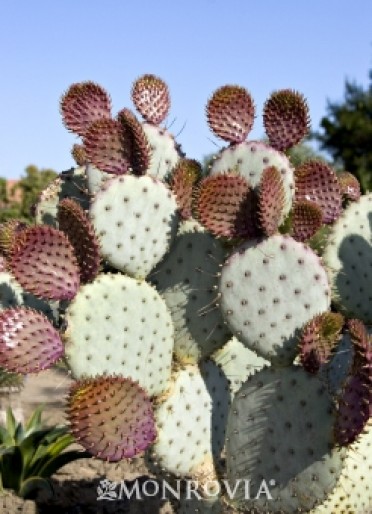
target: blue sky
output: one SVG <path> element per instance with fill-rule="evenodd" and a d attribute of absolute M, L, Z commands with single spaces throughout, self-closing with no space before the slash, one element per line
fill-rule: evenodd
<path fill-rule="evenodd" d="M 288 87 L 302 92 L 308 99 L 313 129 L 317 129 L 321 118 L 325 113 L 327 99 L 342 100 L 345 79 L 352 79 L 364 86 L 368 85 L 368 72 L 372 65 L 372 0 L 314 0 L 307 2 L 299 0 L 188 0 L 143 0 L 139 2 L 123 0 L 32 0 L 0 0 L 0 59 L 1 81 L 0 108 L 0 177 L 19 178 L 28 164 L 61 171 L 74 165 L 69 150 L 78 139 L 64 128 L 59 111 L 59 99 L 71 83 L 92 79 L 106 88 L 112 97 L 114 114 L 123 107 L 132 108 L 130 93 L 132 81 L 145 72 L 156 74 L 167 82 L 171 91 L 172 105 L 169 121 L 174 120 L 170 130 L 175 134 L 183 129 L 178 139 L 188 157 L 200 159 L 223 145 L 211 133 L 205 120 L 204 109 L 208 98 L 216 88 L 225 84 L 238 84 L 247 88 L 254 97 L 257 108 L 257 119 L 251 138 L 263 136 L 261 117 L 263 102 L 273 90 Z"/>

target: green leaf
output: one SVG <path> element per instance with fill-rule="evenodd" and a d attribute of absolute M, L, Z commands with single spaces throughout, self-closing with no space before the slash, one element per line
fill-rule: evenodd
<path fill-rule="evenodd" d="M 38 477 L 31 477 L 26 480 L 22 483 L 20 488 L 18 492 L 18 495 L 26 499 L 32 499 L 36 497 L 38 491 L 41 489 L 47 490 L 50 494 L 51 498 L 54 494 L 54 492 L 50 482 L 44 478 Z"/>
<path fill-rule="evenodd" d="M 84 458 L 92 458 L 91 454 L 85 451 L 76 450 L 72 450 L 60 454 L 56 457 L 52 457 L 39 471 L 39 476 L 45 477 L 50 477 L 62 467 L 67 464 L 76 460 Z"/>
<path fill-rule="evenodd" d="M 50 431 L 50 428 L 44 428 L 36 431 L 32 433 L 21 442 L 20 447 L 21 452 L 23 457 L 23 468 L 24 466 L 23 477 L 25 478 L 28 474 L 28 468 L 30 463 L 34 457 L 39 448 L 40 448 L 45 437 Z"/>
<path fill-rule="evenodd" d="M 0 427 L 0 444 L 9 444 L 10 441 L 12 441 L 12 439 L 5 427 L 1 426 Z"/>
<path fill-rule="evenodd" d="M 22 455 L 19 446 L 13 446 L 13 447 L 5 449 L 1 456 L 3 486 L 6 488 L 12 489 L 17 492 L 18 492 L 21 480 L 23 465 Z"/>
<path fill-rule="evenodd" d="M 11 408 L 9 407 L 8 406 L 6 413 L 6 428 L 11 437 L 14 439 L 15 432 L 17 423 L 14 416 Z"/>
<path fill-rule="evenodd" d="M 51 446 L 65 436 L 67 431 L 67 427 L 54 427 L 56 428 L 49 429 L 49 431 L 39 444 L 29 464 L 28 474 L 29 473 L 36 475 L 38 474 L 38 469 L 44 465 L 45 460 L 49 460 L 50 456 L 49 454 Z"/>
<path fill-rule="evenodd" d="M 25 434 L 28 435 L 28 433 L 40 428 L 41 428 L 41 417 L 44 406 L 45 405 L 39 405 L 34 411 L 30 417 L 27 421 L 25 425 Z"/>

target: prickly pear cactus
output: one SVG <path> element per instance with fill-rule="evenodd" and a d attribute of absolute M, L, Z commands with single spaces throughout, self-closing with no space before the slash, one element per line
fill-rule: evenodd
<path fill-rule="evenodd" d="M 274 91 L 262 108 L 268 143 L 246 140 L 253 126 L 256 108 L 249 92 L 241 86 L 227 85 L 215 90 L 206 105 L 207 121 L 214 135 L 229 144 L 216 155 L 209 170 L 201 171 L 201 165 L 183 154 L 175 138 L 164 126 L 170 110 L 170 93 L 163 79 L 149 73 L 134 81 L 131 98 L 141 120 L 126 106 L 114 118 L 109 94 L 95 82 L 74 83 L 61 98 L 63 124 L 81 139 L 71 150 L 78 167 L 63 173 L 41 194 L 35 209 L 37 226 L 26 227 L 17 221 L 0 229 L 0 364 L 6 372 L 36 373 L 63 358 L 75 380 L 66 401 L 71 434 L 96 458 L 112 461 L 144 455 L 151 471 L 160 477 L 192 480 L 196 485 L 196 497 L 181 499 L 178 512 L 299 512 L 368 513 L 371 505 L 370 420 L 371 416 L 372 358 L 370 329 L 361 322 L 371 323 L 371 194 L 361 196 L 358 182 L 347 173 L 337 174 L 330 165 L 312 160 L 294 168 L 287 151 L 304 138 L 309 130 L 308 106 L 302 94 L 289 89 Z"/>

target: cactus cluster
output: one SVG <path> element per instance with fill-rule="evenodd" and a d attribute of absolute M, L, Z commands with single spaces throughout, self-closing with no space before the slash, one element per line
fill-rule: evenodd
<path fill-rule="evenodd" d="M 222 512 L 227 509 L 248 512 L 324 512 L 332 504 L 332 512 L 369 512 L 372 504 L 371 490 L 352 486 L 352 451 L 363 452 L 360 482 L 371 480 L 371 456 L 367 454 L 370 438 L 372 355 L 368 324 L 372 322 L 371 194 L 361 196 L 356 179 L 314 159 L 294 167 L 286 152 L 306 136 L 310 124 L 307 102 L 300 93 L 288 89 L 275 91 L 264 105 L 264 121 L 268 142 L 246 140 L 253 126 L 256 108 L 248 90 L 229 84 L 218 89 L 206 103 L 207 121 L 213 133 L 227 143 L 203 174 L 200 163 L 186 157 L 172 135 L 162 125 L 170 109 L 170 93 L 164 80 L 149 74 L 138 78 L 132 86 L 132 98 L 137 114 L 125 107 L 113 118 L 109 93 L 93 82 L 73 84 L 61 98 L 61 113 L 65 126 L 82 140 L 71 150 L 78 167 L 63 173 L 42 193 L 35 208 L 36 222 L 31 228 L 17 224 L 0 226 L 1 260 L 0 365 L 11 372 L 30 373 L 44 369 L 63 357 L 75 380 L 66 405 L 71 433 L 94 457 L 114 461 L 144 453 L 149 467 L 158 475 L 196 480 L 202 498 L 183 499 L 179 512 Z M 239 484 L 250 481 L 256 491 L 265 480 L 264 494 L 247 496 Z M 325 226 L 330 233 L 321 252 L 313 244 Z M 218 483 L 212 503 L 205 491 L 205 485 Z M 347 502 L 341 491 L 348 490 Z"/>

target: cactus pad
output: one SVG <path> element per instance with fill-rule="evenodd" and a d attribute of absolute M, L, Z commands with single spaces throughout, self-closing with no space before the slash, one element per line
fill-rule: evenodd
<path fill-rule="evenodd" d="M 357 514 L 368 514 L 371 512 L 372 500 L 371 476 L 372 470 L 372 419 L 367 425 L 364 433 L 359 437 L 357 441 L 350 446 L 347 453 L 341 475 L 336 487 L 331 494 L 322 505 L 311 511 L 311 514 L 328 514 L 332 513 Z"/>
<path fill-rule="evenodd" d="M 229 173 L 221 173 L 206 177 L 200 182 L 196 196 L 195 205 L 198 220 L 213 234 L 218 237 L 224 237 L 229 239 L 240 238 L 248 238 L 255 237 L 258 231 L 255 213 L 256 201 L 255 195 L 247 180 L 243 177 L 231 172 Z"/>
<path fill-rule="evenodd" d="M 177 202 L 181 217 L 184 219 L 188 219 L 192 216 L 193 196 L 197 182 L 200 180 L 202 171 L 200 163 L 198 161 L 190 159 L 181 159 L 178 163 L 173 172 L 170 179 L 170 186 L 177 199 Z"/>
<path fill-rule="evenodd" d="M 128 172 L 131 166 L 132 144 L 130 134 L 124 128 L 119 121 L 110 119 L 101 119 L 91 124 L 84 137 L 84 146 L 87 158 L 89 162 L 101 170 L 116 175 L 120 175 Z"/>
<path fill-rule="evenodd" d="M 296 168 L 295 175 L 296 191 L 295 195 L 296 201 L 300 201 L 307 200 L 316 203 L 323 211 L 323 223 L 332 223 L 340 216 L 342 207 L 342 200 L 341 189 L 336 174 L 331 167 L 322 161 L 314 160 L 309 160 Z"/>
<path fill-rule="evenodd" d="M 267 236 L 273 235 L 277 232 L 279 227 L 284 220 L 285 194 L 283 182 L 279 170 L 275 167 L 269 167 L 264 169 L 260 182 L 258 198 L 258 213 L 259 223 L 263 233 Z"/>
<path fill-rule="evenodd" d="M 358 179 L 352 174 L 348 172 L 341 172 L 337 176 L 343 198 L 343 199 L 353 201 L 358 201 L 361 195 L 360 185 Z"/>
<path fill-rule="evenodd" d="M 208 233 L 197 223 L 191 220 L 183 223 L 173 244 L 172 249 L 155 269 L 150 278 L 164 299 L 171 314 L 175 329 L 175 357 L 182 363 L 195 363 L 200 359 L 208 355 L 223 345 L 228 339 L 230 334 L 223 320 L 220 310 L 214 304 L 217 292 L 219 268 L 226 256 L 226 252 L 221 243 Z"/>
<path fill-rule="evenodd" d="M 149 123 L 144 123 L 143 128 L 151 149 L 151 160 L 150 165 L 146 172 L 147 174 L 159 179 L 164 179 L 169 177 L 181 157 L 180 149 L 176 143 L 172 134 L 165 129 Z"/>
<path fill-rule="evenodd" d="M 266 133 L 269 138 L 271 146 L 277 150 L 284 151 L 299 143 L 305 137 L 309 130 L 310 119 L 309 118 L 309 109 L 305 98 L 301 93 L 288 89 L 274 91 L 266 102 L 264 108 L 263 119 Z"/>
<path fill-rule="evenodd" d="M 323 256 L 326 265 L 329 270 L 333 293 L 333 300 L 342 311 L 349 317 L 356 317 L 367 323 L 372 323 L 372 275 L 370 271 L 372 264 L 372 252 L 371 245 L 372 241 L 371 228 L 372 193 L 361 197 L 357 202 L 350 203 L 342 215 L 332 228 L 331 234 Z"/>
<path fill-rule="evenodd" d="M 142 125 L 135 116 L 129 109 L 125 108 L 119 112 L 117 117 L 128 136 L 128 140 L 130 141 L 131 151 L 131 167 L 134 174 L 139 175 L 146 173 L 150 166 L 151 158 L 151 151 L 150 146 Z"/>
<path fill-rule="evenodd" d="M 248 134 L 251 130 L 254 122 L 255 109 L 251 94 L 244 88 L 239 86 L 227 85 L 216 90 L 208 102 L 206 109 L 208 124 L 215 135 L 231 143 L 239 143 L 245 140 Z"/>
<path fill-rule="evenodd" d="M 227 381 L 222 373 L 214 363 L 208 361 L 202 365 L 202 373 L 197 366 L 188 365 L 174 373 L 171 390 L 156 407 L 155 412 L 156 425 L 158 430 L 158 436 L 157 440 L 150 450 L 149 459 L 150 464 L 160 467 L 163 471 L 178 476 L 197 478 L 201 485 L 207 481 L 216 479 L 215 460 L 219 458 L 224 444 L 225 427 L 230 400 Z"/>
<path fill-rule="evenodd" d="M 98 273 L 100 266 L 99 244 L 90 220 L 81 206 L 71 199 L 64 199 L 59 203 L 58 218 L 59 229 L 63 231 L 67 236 L 74 249 L 75 254 L 77 259 L 80 271 L 80 279 L 81 283 L 85 283 L 91 281 Z"/>
<path fill-rule="evenodd" d="M 133 84 L 131 94 L 133 103 L 138 111 L 147 122 L 157 125 L 163 122 L 169 111 L 170 107 L 170 96 L 167 84 L 163 80 L 156 76 L 151 74 L 147 74 L 138 78 Z"/>
<path fill-rule="evenodd" d="M 318 256 L 309 248 L 287 236 L 275 235 L 259 243 L 254 241 L 247 243 L 235 251 L 222 268 L 220 283 L 220 301 L 222 312 L 232 332 L 248 347 L 266 359 L 279 364 L 287 364 L 293 361 L 296 351 L 298 333 L 302 326 L 315 315 L 328 309 L 330 302 L 330 292 L 327 276 Z"/>
<path fill-rule="evenodd" d="M 215 352 L 211 357 L 211 358 L 220 368 L 228 380 L 231 393 L 235 395 L 245 381 L 252 375 L 270 363 L 242 344 L 236 337 L 232 337 L 223 347 Z"/>
<path fill-rule="evenodd" d="M 280 512 L 290 513 L 299 512 L 306 512 L 325 499 L 335 486 L 341 471 L 344 452 L 332 448 L 333 444 L 333 426 L 335 419 L 331 398 L 317 377 L 308 374 L 298 366 L 283 368 L 267 368 L 250 377 L 235 396 L 229 413 L 226 435 L 227 478 L 233 488 L 238 479 L 250 480 L 251 490 L 257 491 L 263 479 L 266 481 L 272 500 L 265 493 L 256 498 L 253 493 L 250 499 L 244 499 L 244 485 L 237 488 L 237 492 L 231 501 L 235 507 L 265 514 Z"/>
<path fill-rule="evenodd" d="M 69 300 L 75 295 L 79 285 L 79 270 L 73 248 L 63 232 L 48 226 L 34 226 L 22 231 L 12 248 L 9 266 L 17 280 L 25 290 L 42 298 L 54 300 Z"/>
<path fill-rule="evenodd" d="M 253 188 L 257 189 L 260 183 L 262 175 L 265 169 L 272 166 L 276 167 L 280 172 L 283 182 L 285 193 L 285 205 L 283 215 L 288 214 L 291 209 L 294 191 L 294 171 L 286 155 L 261 142 L 250 141 L 252 142 L 244 142 L 238 145 L 233 145 L 223 150 L 218 154 L 213 163 L 210 171 L 211 175 L 222 172 L 230 171 L 234 171 L 245 178 Z"/>
<path fill-rule="evenodd" d="M 161 259 L 168 249 L 170 243 L 174 236 L 178 221 L 176 200 L 173 194 L 164 183 L 149 176 L 134 177 L 128 174 L 111 180 L 105 183 L 102 189 L 96 196 L 92 203 L 90 213 L 95 231 L 100 241 L 102 255 L 114 267 L 131 275 L 144 278 Z"/>
<path fill-rule="evenodd" d="M 136 380 L 151 395 L 161 394 L 168 387 L 173 347 L 173 330 L 172 321 L 164 302 L 157 292 L 148 284 L 123 275 L 107 275 L 101 274 L 92 283 L 82 286 L 66 312 L 67 329 L 64 335 L 66 341 L 65 354 L 73 375 L 78 378 L 89 377 L 102 374 L 116 374 Z"/>
<path fill-rule="evenodd" d="M 68 90 L 62 97 L 60 106 L 64 124 L 68 130 L 72 131 L 83 137 L 91 123 L 102 118 L 110 118 L 111 114 L 111 101 L 109 96 L 105 90 L 99 85 L 90 81 L 77 83 L 70 86 Z"/>
<path fill-rule="evenodd" d="M 295 203 L 293 208 L 292 225 L 292 236 L 295 240 L 303 242 L 309 239 L 322 227 L 323 215 L 321 208 L 315 203 L 307 200 L 303 200 Z"/>
<path fill-rule="evenodd" d="M 57 227 L 57 219 L 58 205 L 59 201 L 65 198 L 71 198 L 78 203 L 85 209 L 89 207 L 89 200 L 85 172 L 85 167 L 73 168 L 59 175 L 40 195 L 34 209 L 37 224 L 46 224 Z"/>
<path fill-rule="evenodd" d="M 58 332 L 51 324 L 44 315 L 34 310 L 23 307 L 15 307 L 17 308 L 6 309 L 0 312 L 0 366 L 9 371 L 23 374 L 34 373 L 50 367 L 63 355 L 63 345 Z"/>
<path fill-rule="evenodd" d="M 4 270 L 0 272 L 0 311 L 7 308 L 19 306 L 23 304 L 23 297 L 22 295 L 23 291 L 20 285 L 16 280 L 11 274 Z"/>
<path fill-rule="evenodd" d="M 71 424 L 70 430 L 80 444 L 93 455 L 98 458 L 112 462 L 118 461 L 124 458 L 131 458 L 143 453 L 154 440 L 156 435 L 152 405 L 144 390 L 137 384 L 128 378 L 112 376 L 103 376 L 76 382 L 71 388 L 68 400 L 69 419 Z"/>
<path fill-rule="evenodd" d="M 300 347 L 300 359 L 303 367 L 310 373 L 317 373 L 320 367 L 329 361 L 337 344 L 340 337 L 343 326 L 343 317 L 338 313 L 326 312 L 316 316 L 305 325 L 301 332 L 299 347 Z"/>

